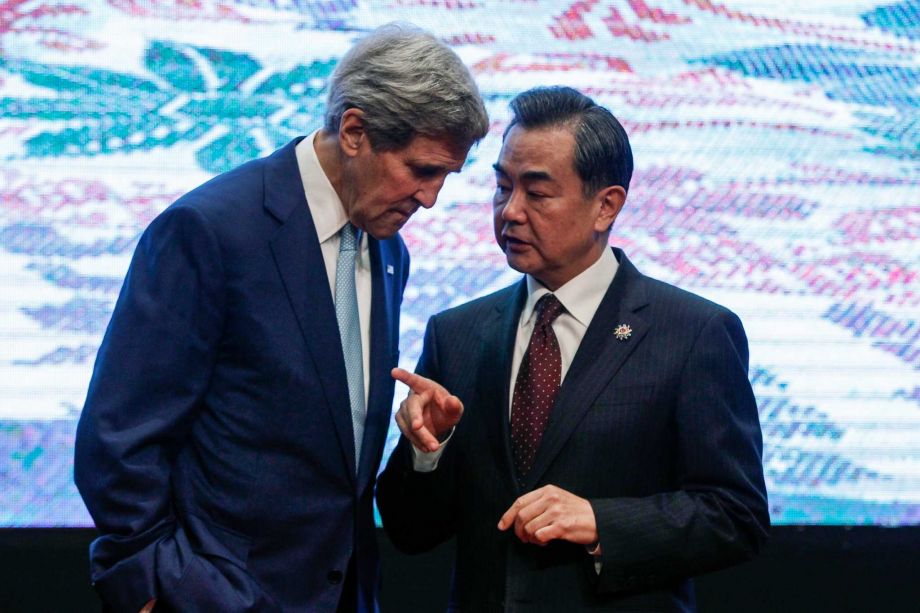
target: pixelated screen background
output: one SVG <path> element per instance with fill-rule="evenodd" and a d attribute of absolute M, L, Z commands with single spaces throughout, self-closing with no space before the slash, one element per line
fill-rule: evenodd
<path fill-rule="evenodd" d="M 517 280 L 491 238 L 492 172 L 512 95 L 530 86 L 567 83 L 612 109 L 630 134 L 637 166 L 627 204 L 610 238 L 645 272 L 726 305 L 741 315 L 751 342 L 751 378 L 759 403 L 765 442 L 764 461 L 774 522 L 788 524 L 919 524 L 920 515 L 920 1 L 636 0 L 557 2 L 537 0 L 388 0 L 383 2 L 275 0 L 0 0 L 0 527 L 92 525 L 71 479 L 74 433 L 96 352 L 138 237 L 152 218 L 178 196 L 216 173 L 265 154 L 320 125 L 327 76 L 356 36 L 393 18 L 414 22 L 451 44 L 474 72 L 493 120 L 491 133 L 473 152 L 463 173 L 449 179 L 435 208 L 416 215 L 402 232 L 414 259 L 402 320 L 402 366 L 413 369 L 429 315 Z"/>

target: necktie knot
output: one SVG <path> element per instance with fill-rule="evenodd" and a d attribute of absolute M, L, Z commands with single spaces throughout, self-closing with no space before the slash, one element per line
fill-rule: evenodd
<path fill-rule="evenodd" d="M 358 237 L 357 239 L 358 232 L 357 228 L 350 222 L 347 222 L 343 227 L 340 233 L 340 252 L 352 251 L 351 252 L 357 251 Z"/>
<path fill-rule="evenodd" d="M 555 295 L 551 294 L 547 294 L 540 298 L 535 307 L 538 316 L 537 325 L 541 327 L 550 326 L 558 316 L 565 312 L 565 308 Z"/>

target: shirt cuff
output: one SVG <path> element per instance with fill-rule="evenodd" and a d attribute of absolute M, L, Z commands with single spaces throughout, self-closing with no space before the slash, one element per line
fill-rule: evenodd
<path fill-rule="evenodd" d="M 594 567 L 596 574 L 600 575 L 603 565 L 601 558 L 602 553 L 601 548 L 599 540 L 596 544 L 592 545 L 585 546 L 587 553 L 594 558 Z"/>
<path fill-rule="evenodd" d="M 439 441 L 440 445 L 437 451 L 431 452 L 422 452 L 412 444 L 413 464 L 414 471 L 423 473 L 432 472 L 437 468 L 439 460 L 452 436 L 453 430 L 447 436 L 443 441 Z"/>

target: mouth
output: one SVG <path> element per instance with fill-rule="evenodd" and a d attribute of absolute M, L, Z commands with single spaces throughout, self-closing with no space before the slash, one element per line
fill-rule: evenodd
<path fill-rule="evenodd" d="M 529 243 L 518 238 L 503 233 L 502 237 L 504 242 L 505 251 L 517 253 L 525 250 L 530 247 Z"/>
<path fill-rule="evenodd" d="M 414 208 L 407 210 L 400 208 L 392 208 L 389 212 L 392 216 L 396 218 L 397 223 L 401 225 L 405 223 L 414 213 L 416 209 Z"/>

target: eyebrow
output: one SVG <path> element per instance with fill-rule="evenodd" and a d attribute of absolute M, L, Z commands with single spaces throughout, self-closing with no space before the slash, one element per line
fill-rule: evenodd
<path fill-rule="evenodd" d="M 546 171 L 529 170 L 522 173 L 521 180 L 526 181 L 553 181 L 553 177 Z M 503 175 L 508 176 L 507 172 L 497 161 L 493 166 L 495 171 Z"/>
<path fill-rule="evenodd" d="M 437 175 L 443 173 L 447 174 L 458 173 L 462 170 L 463 163 L 456 167 L 444 164 L 432 163 L 432 162 L 412 160 L 407 162 L 410 167 L 414 169 L 415 172 L 419 172 L 425 175 Z"/>
<path fill-rule="evenodd" d="M 430 162 L 418 160 L 411 160 L 407 163 L 412 167 L 422 170 L 436 171 L 448 169 L 449 166 Z"/>

